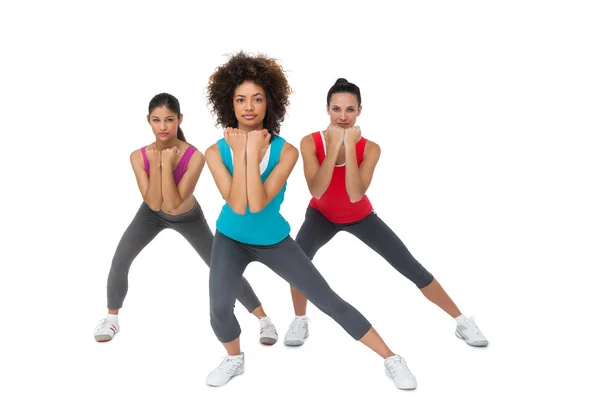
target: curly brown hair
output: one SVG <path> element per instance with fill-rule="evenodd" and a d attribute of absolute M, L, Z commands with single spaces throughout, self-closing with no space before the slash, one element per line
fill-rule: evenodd
<path fill-rule="evenodd" d="M 283 69 L 276 59 L 260 54 L 252 56 L 242 51 L 231 56 L 228 62 L 218 67 L 210 77 L 207 89 L 208 95 L 208 104 L 210 105 L 212 114 L 217 118 L 216 126 L 237 128 L 238 124 L 233 107 L 233 98 L 235 89 L 245 81 L 252 81 L 264 89 L 267 100 L 266 116 L 263 122 L 264 128 L 273 134 L 278 134 L 286 113 L 286 108 L 289 104 L 289 97 L 292 92 Z"/>

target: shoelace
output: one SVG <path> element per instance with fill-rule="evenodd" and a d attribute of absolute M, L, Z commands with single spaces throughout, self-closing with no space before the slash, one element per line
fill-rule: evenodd
<path fill-rule="evenodd" d="M 481 332 L 476 324 L 474 320 L 474 317 L 469 317 L 471 318 L 468 318 L 465 324 L 467 327 L 467 328 L 472 330 L 474 334 L 481 334 Z"/>
<path fill-rule="evenodd" d="M 263 335 L 267 334 L 270 335 L 274 335 L 276 332 L 275 326 L 271 323 L 267 323 L 269 324 L 265 324 L 262 328 L 262 333 Z"/>
<path fill-rule="evenodd" d="M 293 334 L 298 333 L 299 330 L 302 325 L 310 320 L 307 317 L 306 319 L 300 318 L 295 318 L 293 322 L 290 325 L 290 329 Z"/>
<path fill-rule="evenodd" d="M 233 375 L 242 364 L 243 360 L 237 357 L 233 358 L 228 357 L 224 357 L 224 359 L 218 368 L 221 370 L 226 370 L 225 372 L 229 375 Z"/>
<path fill-rule="evenodd" d="M 96 331 L 95 332 L 101 328 L 107 328 L 108 330 L 108 326 L 110 323 L 111 322 L 107 320 L 109 319 L 101 319 L 103 320 L 99 320 L 99 324 L 96 327 L 94 331 Z"/>
<path fill-rule="evenodd" d="M 405 362 L 402 358 L 397 358 L 392 361 L 387 363 L 387 366 L 391 373 L 392 377 L 396 377 L 398 373 L 408 371 L 408 368 Z"/>

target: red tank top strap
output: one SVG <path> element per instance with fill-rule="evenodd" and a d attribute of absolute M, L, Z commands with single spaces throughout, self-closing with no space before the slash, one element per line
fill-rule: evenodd
<path fill-rule="evenodd" d="M 146 154 L 146 148 L 145 146 L 140 149 L 142 154 L 144 163 L 144 167 L 145 171 L 149 174 L 149 163 Z"/>
<path fill-rule="evenodd" d="M 356 147 L 357 163 L 359 167 L 363 160 L 364 156 L 365 149 L 367 141 L 364 137 L 360 137 L 362 138 L 357 142 Z"/>
<path fill-rule="evenodd" d="M 312 133 L 313 140 L 315 144 L 316 153 L 319 163 L 322 164 L 325 158 L 325 152 L 324 145 L 320 131 L 319 131 Z"/>

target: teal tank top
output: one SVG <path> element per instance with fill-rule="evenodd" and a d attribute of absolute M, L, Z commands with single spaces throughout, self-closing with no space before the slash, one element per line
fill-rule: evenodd
<path fill-rule="evenodd" d="M 285 239 L 290 233 L 290 226 L 280 213 L 280 207 L 283 201 L 287 183 L 286 181 L 278 194 L 260 212 L 251 213 L 248 205 L 244 215 L 236 214 L 226 202 L 216 222 L 216 229 L 224 235 L 241 243 L 266 246 L 275 244 Z M 285 139 L 274 135 L 269 147 L 261 163 L 260 170 L 263 184 L 279 161 L 281 152 L 285 143 Z M 221 158 L 231 175 L 233 175 L 233 164 L 232 151 L 223 137 L 217 143 Z"/>

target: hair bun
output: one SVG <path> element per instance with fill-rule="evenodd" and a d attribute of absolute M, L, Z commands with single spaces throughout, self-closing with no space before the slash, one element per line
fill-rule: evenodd
<path fill-rule="evenodd" d="M 335 85 L 343 84 L 344 83 L 348 83 L 347 79 L 343 78 L 338 78 L 336 82 L 335 81 Z"/>

